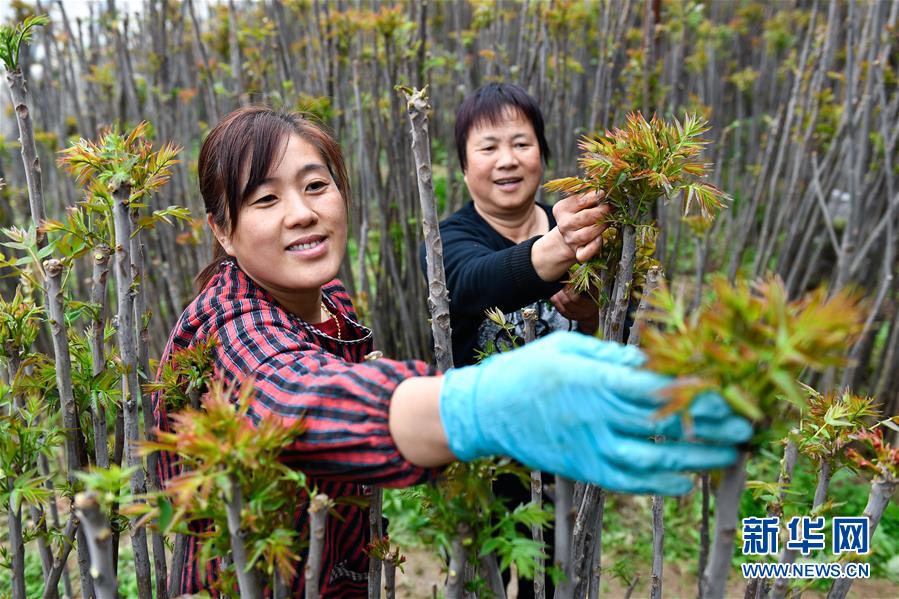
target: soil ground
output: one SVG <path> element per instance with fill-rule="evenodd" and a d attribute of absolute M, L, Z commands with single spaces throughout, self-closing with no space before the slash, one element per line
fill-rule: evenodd
<path fill-rule="evenodd" d="M 404 565 L 405 573 L 397 572 L 397 591 L 396 595 L 398 599 L 429 599 L 434 597 L 436 583 L 437 597 L 442 597 L 442 588 L 445 575 L 438 560 L 431 554 L 419 547 L 403 551 L 407 561 Z M 667 599 L 692 599 L 696 597 L 696 579 L 692 573 L 685 573 L 675 564 L 666 564 L 663 575 L 663 596 Z M 899 585 L 883 579 L 855 580 L 848 596 L 851 599 L 899 599 Z M 601 597 L 607 599 L 620 599 L 626 596 L 626 588 L 617 580 L 603 580 Z M 744 595 L 745 582 L 732 576 L 728 586 L 727 598 L 742 599 Z M 649 580 L 641 581 L 637 583 L 632 595 L 635 598 L 649 596 Z M 826 593 L 809 590 L 802 594 L 803 599 L 824 599 Z M 521 584 L 531 584 L 530 581 L 521 580 Z"/>

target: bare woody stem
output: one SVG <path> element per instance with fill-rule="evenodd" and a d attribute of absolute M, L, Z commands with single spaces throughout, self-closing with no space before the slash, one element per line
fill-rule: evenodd
<path fill-rule="evenodd" d="M 723 599 L 735 544 L 739 502 L 746 480 L 745 464 L 747 456 L 745 452 L 740 452 L 737 461 L 725 470 L 717 490 L 716 499 L 715 533 L 708 565 L 703 574 L 703 599 Z"/>
<path fill-rule="evenodd" d="M 187 545 L 189 538 L 187 534 L 183 533 L 177 533 L 174 539 L 170 572 L 171 576 L 169 588 L 173 596 L 180 596 L 185 558 L 187 550 Z"/>
<path fill-rule="evenodd" d="M 545 587 L 545 563 L 543 555 L 537 558 L 533 584 L 535 599 L 545 599 L 546 592 Z M 524 344 L 532 342 L 536 336 L 536 326 L 537 312 L 532 308 L 525 308 L 521 310 L 524 326 Z M 531 500 L 538 508 L 542 507 L 542 493 L 543 489 L 542 474 L 538 469 L 530 473 Z M 543 527 L 535 523 L 531 528 L 532 539 L 543 546 L 544 540 Z"/>
<path fill-rule="evenodd" d="M 638 345 L 640 339 L 642 328 L 645 324 L 645 314 L 648 309 L 648 300 L 658 288 L 660 283 L 663 278 L 660 267 L 655 266 L 650 268 L 646 275 L 645 282 L 640 301 L 634 317 L 634 321 L 630 329 L 627 340 L 628 345 Z"/>
<path fill-rule="evenodd" d="M 813 511 L 825 503 L 827 492 L 832 475 L 832 469 L 833 465 L 831 460 L 824 458 L 819 466 L 818 479 L 812 506 Z M 788 590 L 789 579 L 783 578 L 778 578 L 774 583 L 771 594 L 772 599 L 785 599 Z M 782 551 L 779 557 L 779 563 L 784 564 L 789 564 L 794 562 L 796 557 L 796 551 L 785 547 Z"/>
<path fill-rule="evenodd" d="M 102 513 L 95 494 L 91 493 L 79 493 L 75 499 L 74 506 L 78 517 L 81 521 L 88 547 L 91 560 L 90 570 L 97 599 L 116 599 L 118 595 L 112 546 L 112 533 L 108 520 Z"/>
<path fill-rule="evenodd" d="M 602 532 L 604 516 L 604 512 L 605 492 L 600 487 L 597 502 L 597 509 L 595 531 L 595 537 L 592 548 L 592 554 L 590 558 L 590 583 L 588 589 L 588 599 L 598 599 L 601 584 L 602 564 Z"/>
<path fill-rule="evenodd" d="M 305 599 L 319 599 L 319 581 L 322 563 L 322 555 L 324 547 L 324 540 L 327 515 L 331 502 L 328 496 L 324 494 L 319 494 L 311 499 L 308 511 L 310 518 L 310 534 L 308 555 L 304 573 L 305 579 Z"/>
<path fill-rule="evenodd" d="M 457 526 L 456 535 L 452 540 L 451 545 L 451 552 L 446 586 L 444 596 L 448 599 L 462 599 L 464 588 L 464 574 L 465 566 L 468 560 L 468 545 L 465 539 L 470 536 L 471 531 L 469 525 L 461 521 Z"/>
<path fill-rule="evenodd" d="M 574 595 L 574 588 L 575 584 L 571 550 L 573 522 L 573 510 L 572 503 L 574 484 L 570 479 L 556 475 L 555 480 L 555 518 L 554 539 L 555 547 L 554 564 L 565 574 L 565 580 L 558 585 L 554 594 L 555 599 L 572 599 Z"/>
<path fill-rule="evenodd" d="M 29 110 L 30 96 L 21 68 L 17 68 L 11 72 L 7 72 L 6 76 L 20 134 L 21 152 L 24 165 L 32 220 L 37 230 L 37 239 L 38 250 L 46 246 L 46 234 L 40 230 L 40 226 L 45 219 L 45 213 L 43 197 L 40 161 L 37 152 L 34 134 L 34 128 Z"/>
<path fill-rule="evenodd" d="M 254 569 L 250 568 L 248 553 L 245 542 L 245 531 L 242 525 L 241 514 L 243 510 L 244 503 L 239 481 L 234 474 L 229 474 L 230 492 L 226 498 L 226 512 L 232 556 L 241 597 L 252 599 L 259 599 L 263 597 L 261 586 L 256 578 Z"/>
<path fill-rule="evenodd" d="M 609 316 L 605 323 L 604 337 L 609 340 L 622 342 L 624 334 L 624 325 L 630 301 L 631 288 L 636 254 L 636 227 L 631 224 L 623 225 L 622 250 L 614 285 L 614 298 L 609 309 Z M 635 217 L 636 212 L 632 209 Z"/>
<path fill-rule="evenodd" d="M 778 486 L 780 490 L 778 500 L 769 505 L 767 512 L 768 517 L 783 517 L 783 507 L 787 492 L 792 480 L 793 473 L 798 457 L 798 447 L 792 439 L 788 439 L 785 444 L 784 455 L 781 461 L 781 467 L 778 479 Z M 762 599 L 763 595 L 767 597 L 766 582 L 757 578 L 752 580 L 747 585 L 743 599 Z"/>
<path fill-rule="evenodd" d="M 65 429 L 66 462 L 68 470 L 67 479 L 71 482 L 76 482 L 75 473 L 82 468 L 78 415 L 72 385 L 70 356 L 65 321 L 61 283 L 63 264 L 58 260 L 52 259 L 45 262 L 45 270 L 48 276 L 47 285 L 49 321 L 51 330 L 56 366 L 56 379 L 59 393 L 63 425 Z"/>
<path fill-rule="evenodd" d="M 139 336 L 135 337 L 137 361 L 137 377 L 139 386 L 146 383 L 149 370 L 149 317 L 146 304 L 146 288 L 144 281 L 143 248 L 140 233 L 137 229 L 137 211 L 131 210 L 131 229 L 133 233 L 130 239 L 131 287 L 136 294 L 134 304 L 135 332 L 139 331 Z M 167 578 L 164 538 L 158 530 L 153 530 L 151 534 L 153 553 L 153 568 L 156 590 L 156 599 L 165 599 L 167 595 Z M 153 410 L 149 394 L 140 393 L 144 425 L 144 431 L 147 441 L 155 441 Z M 147 457 L 149 491 L 157 491 L 162 488 L 157 467 L 159 458 L 157 452 L 150 452 Z"/>
<path fill-rule="evenodd" d="M 872 483 L 867 503 L 862 515 L 869 519 L 868 540 L 869 544 L 886 508 L 889 504 L 893 494 L 899 484 L 899 479 L 886 475 L 885 477 L 875 479 Z M 845 599 L 851 587 L 853 578 L 837 578 L 832 585 L 827 595 L 827 599 Z"/>
<path fill-rule="evenodd" d="M 45 263 L 44 268 L 47 275 L 47 305 L 55 358 L 56 378 L 65 436 L 67 479 L 73 486 L 77 481 L 75 473 L 83 468 L 81 458 L 83 451 L 80 424 L 72 386 L 71 365 L 63 304 L 62 279 L 63 265 L 59 260 L 51 259 Z M 78 560 L 81 580 L 86 596 L 92 592 L 92 582 L 89 572 L 88 556 L 82 551 L 78 551 Z M 83 546 L 83 538 L 79 538 L 79 547 Z"/>
<path fill-rule="evenodd" d="M 542 553 L 536 560 L 534 583 L 534 595 L 535 599 L 545 599 L 546 592 L 545 587 L 545 562 Z M 540 471 L 535 470 L 530 472 L 531 501 L 538 507 L 542 507 L 542 476 Z M 543 528 L 538 524 L 531 524 L 531 533 L 534 541 L 543 545 L 544 539 Z"/>
<path fill-rule="evenodd" d="M 25 574 L 25 560 L 23 528 L 21 503 L 14 509 L 10 500 L 8 507 L 8 528 L 12 583 L 12 599 L 26 599 Z M 12 485 L 15 479 L 11 476 L 7 480 L 7 484 Z"/>
<path fill-rule="evenodd" d="M 652 547 L 652 562 L 650 596 L 651 599 L 661 599 L 662 595 L 662 581 L 664 557 L 664 535 L 665 531 L 664 522 L 664 497 L 660 495 L 652 495 L 652 530 L 653 534 Z"/>
<path fill-rule="evenodd" d="M 426 253 L 426 259 L 428 286 L 428 304 L 431 317 L 431 327 L 434 340 L 435 360 L 439 369 L 445 371 L 453 367 L 451 327 L 450 323 L 449 300 L 444 267 L 442 241 L 440 236 L 436 202 L 432 178 L 427 111 L 429 107 L 425 88 L 421 90 L 403 90 L 407 103 L 407 111 L 410 119 L 412 140 L 412 151 L 416 166 L 420 204 L 422 211 L 422 223 Z"/>
<path fill-rule="evenodd" d="M 698 562 L 698 598 L 703 599 L 703 574 L 707 566 L 710 543 L 710 528 L 709 524 L 710 508 L 710 474 L 706 472 L 700 475 L 701 489 L 701 511 L 700 538 Z"/>
<path fill-rule="evenodd" d="M 479 558 L 480 573 L 486 582 L 491 594 L 494 599 L 505 599 L 506 596 L 502 578 L 497 565 L 497 559 L 494 553 L 491 552 Z"/>
<path fill-rule="evenodd" d="M 571 538 L 571 552 L 573 593 L 573 597 L 583 597 L 587 594 L 596 561 L 599 557 L 596 551 L 601 527 L 604 496 L 602 488 L 591 484 L 586 485 L 580 484 L 577 486 L 583 488 L 574 522 Z M 578 492 L 575 496 L 576 504 Z"/>
<path fill-rule="evenodd" d="M 92 319 L 91 330 L 92 375 L 97 378 L 105 369 L 104 337 L 105 321 L 104 315 L 106 307 L 108 267 L 111 252 L 108 246 L 101 244 L 93 249 L 93 266 L 92 281 L 90 293 L 90 302 L 98 307 L 96 316 Z M 107 418 L 105 406 L 96 397 L 92 397 L 92 420 L 94 432 L 95 457 L 97 468 L 109 468 L 109 449 L 107 441 Z"/>
<path fill-rule="evenodd" d="M 383 537 L 382 522 L 382 505 L 383 493 L 381 488 L 374 485 L 371 489 L 371 502 L 369 512 L 370 539 L 372 543 L 378 542 Z M 380 589 L 382 561 L 375 556 L 370 554 L 369 559 L 368 582 L 368 595 L 369 599 L 380 599 Z"/>
<path fill-rule="evenodd" d="M 130 248 L 129 187 L 123 186 L 114 192 L 113 216 L 116 242 L 115 249 L 115 277 L 118 302 L 116 324 L 120 355 L 124 372 L 122 379 L 122 411 L 124 418 L 124 460 L 127 466 L 135 468 L 130 480 L 131 495 L 138 496 L 146 492 L 146 482 L 143 464 L 135 449 L 139 436 L 138 405 L 141 396 L 137 378 L 137 363 L 134 338 L 134 292 L 131 269 Z M 139 599 L 150 599 L 152 593 L 149 555 L 145 528 L 133 526 L 137 523 L 132 521 L 132 544 L 135 561 L 135 570 L 138 586 Z"/>
<path fill-rule="evenodd" d="M 65 571 L 67 560 L 73 546 L 73 542 L 77 533 L 80 528 L 80 523 L 77 517 L 70 516 L 66 528 L 62 536 L 62 544 L 59 555 L 54 560 L 53 567 L 50 572 L 45 581 L 45 590 L 42 599 L 49 599 L 57 595 L 57 587 L 60 579 Z"/>
<path fill-rule="evenodd" d="M 388 552 L 384 561 L 384 572 L 386 599 L 395 599 L 396 591 L 396 582 L 395 578 L 397 563 L 399 556 L 398 550 L 393 550 L 395 551 Z"/>

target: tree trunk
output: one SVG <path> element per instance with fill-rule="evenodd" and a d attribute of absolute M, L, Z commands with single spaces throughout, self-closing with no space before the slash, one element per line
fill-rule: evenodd
<path fill-rule="evenodd" d="M 97 599 L 117 599 L 118 595 L 111 541 L 112 537 L 108 519 L 103 515 L 96 497 L 91 493 L 79 493 L 75 499 L 74 506 L 77 514 L 82 523 L 91 559 L 91 566 L 90 570 Z"/>
<path fill-rule="evenodd" d="M 899 484 L 899 480 L 892 478 L 885 479 L 879 478 L 872 483 L 867 503 L 862 515 L 869 519 L 869 544 L 886 508 L 889 504 L 893 493 Z M 851 587 L 853 578 L 839 578 L 834 581 L 827 595 L 827 599 L 845 599 Z"/>
<path fill-rule="evenodd" d="M 136 452 L 136 443 L 140 441 L 138 414 L 140 395 L 137 372 L 137 360 L 134 338 L 134 283 L 131 270 L 130 245 L 129 188 L 121 187 L 114 192 L 115 264 L 115 274 L 118 305 L 116 326 L 120 353 L 125 371 L 122 381 L 122 411 L 124 423 L 124 455 L 126 466 L 136 468 L 131 477 L 130 486 L 133 496 L 146 493 L 145 473 L 142 461 Z M 152 595 L 150 564 L 145 528 L 135 526 L 137 520 L 133 518 L 131 535 L 135 561 L 135 569 L 140 599 L 150 599 Z"/>
<path fill-rule="evenodd" d="M 745 466 L 747 456 L 745 452 L 741 452 L 736 462 L 725 470 L 716 494 L 716 510 L 715 535 L 708 564 L 703 575 L 703 599 L 723 599 L 730 570 L 735 544 L 737 520 L 740 500 L 746 477 Z"/>
<path fill-rule="evenodd" d="M 308 556 L 305 568 L 305 599 L 319 599 L 319 580 L 321 569 L 327 513 L 331 503 L 327 495 L 320 494 L 311 499 L 308 510 L 310 518 L 310 535 Z"/>
<path fill-rule="evenodd" d="M 234 474 L 229 474 L 230 492 L 226 498 L 226 512 L 232 557 L 241 597 L 251 599 L 261 599 L 263 595 L 261 586 L 249 561 L 249 553 L 245 543 L 245 531 L 242 525 L 241 515 L 244 505 L 243 496 L 239 481 Z M 307 579 L 307 597 L 309 597 L 308 590 L 308 576 Z"/>

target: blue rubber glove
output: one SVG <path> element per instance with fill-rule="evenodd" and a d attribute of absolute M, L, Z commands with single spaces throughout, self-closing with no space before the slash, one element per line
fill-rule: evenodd
<path fill-rule="evenodd" d="M 555 333 L 520 349 L 493 356 L 478 365 L 449 370 L 445 375 L 440 398 L 440 415 L 452 451 L 461 461 L 493 455 L 507 455 L 532 468 L 544 470 L 620 492 L 677 495 L 690 491 L 693 480 L 679 472 L 721 468 L 732 464 L 738 456 L 734 445 L 747 441 L 753 433 L 749 422 L 733 413 L 718 393 L 704 392 L 693 401 L 689 411 L 693 420 L 691 438 L 687 439 L 680 414 L 658 419 L 655 414 L 667 401 L 659 392 L 674 380 L 639 368 L 646 361 L 639 349 L 574 333 Z M 657 434 L 663 438 L 658 443 L 649 438 Z"/>

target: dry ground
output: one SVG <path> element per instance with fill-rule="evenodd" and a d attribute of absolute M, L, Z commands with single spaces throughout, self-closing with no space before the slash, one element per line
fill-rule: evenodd
<path fill-rule="evenodd" d="M 431 554 L 421 549 L 414 548 L 403 552 L 406 556 L 405 573 L 397 572 L 397 599 L 430 599 L 434 594 L 433 585 L 437 583 L 438 597 L 442 596 L 442 586 L 444 578 L 440 564 Z M 683 573 L 677 564 L 666 564 L 663 579 L 663 596 L 667 599 L 692 599 L 696 597 L 696 580 L 692 573 Z M 852 599 L 899 599 L 899 585 L 886 580 L 855 580 L 848 596 Z M 618 580 L 604 580 L 601 598 L 618 599 L 625 597 L 626 590 Z M 727 598 L 743 599 L 745 583 L 733 576 L 729 582 Z M 638 598 L 649 596 L 648 580 L 638 582 L 631 597 Z M 826 593 L 808 591 L 802 594 L 802 599 L 824 599 Z M 522 584 L 531 584 L 528 580 Z"/>

